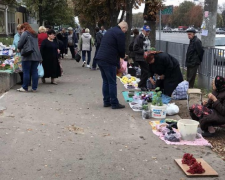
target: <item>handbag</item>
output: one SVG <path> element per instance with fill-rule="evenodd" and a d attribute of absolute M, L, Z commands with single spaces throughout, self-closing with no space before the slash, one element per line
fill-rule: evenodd
<path fill-rule="evenodd" d="M 37 68 L 38 70 L 38 74 L 39 78 L 42 78 L 44 75 L 44 71 L 43 67 L 41 63 L 40 62 Z"/>
<path fill-rule="evenodd" d="M 77 52 L 75 55 L 75 59 L 78 63 L 80 61 L 81 57 L 80 52 Z"/>
<path fill-rule="evenodd" d="M 30 37 L 31 36 L 27 36 L 27 39 L 22 49 L 21 54 L 21 55 L 25 57 L 28 56 L 34 52 Z"/>

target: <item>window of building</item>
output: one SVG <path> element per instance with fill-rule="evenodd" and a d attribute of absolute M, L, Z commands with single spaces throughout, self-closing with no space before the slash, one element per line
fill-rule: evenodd
<path fill-rule="evenodd" d="M 5 25 L 5 12 L 2 10 L 0 10 L 0 34 L 5 34 L 6 30 Z"/>

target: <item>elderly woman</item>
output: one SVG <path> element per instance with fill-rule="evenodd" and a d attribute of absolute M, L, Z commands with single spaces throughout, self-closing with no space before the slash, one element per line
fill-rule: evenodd
<path fill-rule="evenodd" d="M 25 22 L 21 27 L 24 31 L 22 34 L 18 44 L 18 48 L 20 51 L 22 56 L 22 60 L 23 78 L 23 84 L 21 88 L 16 90 L 23 92 L 28 91 L 28 87 L 30 80 L 30 72 L 32 76 L 32 91 L 36 91 L 36 90 L 38 86 L 38 73 L 37 69 L 38 65 L 42 59 L 38 46 L 38 41 L 37 34 L 32 28 L 29 24 L 30 23 Z M 29 53 L 30 54 L 25 53 L 26 43 L 28 41 L 28 37 L 29 38 L 31 45 L 32 43 L 33 51 Z"/>
<path fill-rule="evenodd" d="M 193 119 L 199 121 L 201 130 L 203 130 L 202 135 L 202 136 L 206 137 L 210 137 L 214 135 L 215 134 L 215 130 L 213 126 L 217 126 L 224 125 L 225 123 L 225 79 L 221 76 L 216 76 L 213 82 L 213 92 L 208 94 L 208 101 L 203 101 L 203 104 L 201 105 L 196 104 L 191 107 L 190 110 L 190 114 L 192 118 Z"/>
<path fill-rule="evenodd" d="M 79 45 L 80 49 L 82 52 L 82 57 L 83 63 L 82 67 L 84 67 L 86 63 L 86 52 L 88 57 L 87 63 L 87 67 L 90 68 L 90 64 L 91 56 L 92 46 L 94 46 L 94 42 L 92 37 L 89 32 L 91 31 L 87 28 L 85 30 L 85 33 L 82 34 L 80 39 L 79 41 Z"/>
<path fill-rule="evenodd" d="M 183 81 L 183 77 L 181 72 L 178 60 L 173 57 L 167 53 L 163 52 L 150 51 L 146 58 L 146 60 L 149 65 L 150 81 L 152 85 L 156 85 L 156 87 L 160 87 L 160 88 L 165 95 L 170 96 L 172 95 L 172 93 L 175 89 L 179 83 Z M 158 80 L 156 82 L 153 77 L 155 74 L 158 78 Z"/>
<path fill-rule="evenodd" d="M 77 47 L 76 43 L 78 43 L 78 41 L 77 36 L 72 27 L 69 27 L 68 30 L 69 31 L 68 36 L 68 46 L 72 55 L 72 59 L 76 58 L 75 57 L 75 48 Z"/>
<path fill-rule="evenodd" d="M 17 32 L 14 36 L 13 44 L 12 45 L 15 49 L 15 50 L 18 54 L 18 43 L 20 39 L 22 33 L 21 24 L 18 24 L 17 27 Z M 21 84 L 22 86 L 23 82 L 23 72 L 21 72 L 19 73 L 21 80 L 22 81 L 18 84 Z"/>
<path fill-rule="evenodd" d="M 38 32 L 39 30 L 38 39 L 38 45 L 40 50 L 41 44 L 43 40 L 48 38 L 48 36 L 46 32 L 46 28 L 44 26 L 40 26 Z"/>
<path fill-rule="evenodd" d="M 48 38 L 44 40 L 43 41 L 40 49 L 43 60 L 42 65 L 43 63 L 44 73 L 44 77 L 42 78 L 42 82 L 45 83 L 45 78 L 51 78 L 51 84 L 57 85 L 55 79 L 61 76 L 61 72 L 59 62 L 58 56 L 59 52 L 59 47 L 56 41 L 54 41 L 55 37 L 55 33 L 56 34 L 54 30 L 50 30 L 46 33 L 48 34 Z"/>

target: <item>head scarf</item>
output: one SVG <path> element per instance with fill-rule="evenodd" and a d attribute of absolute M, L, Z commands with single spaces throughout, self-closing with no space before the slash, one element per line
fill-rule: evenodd
<path fill-rule="evenodd" d="M 224 90 L 225 90 L 225 79 L 221 76 L 216 76 L 215 81 L 216 91 L 220 92 Z"/>
<path fill-rule="evenodd" d="M 154 57 L 155 54 L 158 54 L 162 52 L 160 51 L 148 51 L 144 52 L 144 58 L 148 63 L 152 61 Z"/>

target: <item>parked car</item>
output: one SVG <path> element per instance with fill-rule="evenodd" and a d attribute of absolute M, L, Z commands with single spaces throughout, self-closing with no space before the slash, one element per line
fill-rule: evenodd
<path fill-rule="evenodd" d="M 172 28 L 168 27 L 165 27 L 163 30 L 164 33 L 172 33 Z"/>
<path fill-rule="evenodd" d="M 174 28 L 173 30 L 172 28 L 172 32 L 179 32 L 179 29 L 178 28 Z"/>
<path fill-rule="evenodd" d="M 225 65 L 225 35 L 216 35 L 215 40 L 215 49 L 212 51 L 214 51 L 213 53 L 215 58 L 214 59 L 214 64 L 217 65 Z"/>
<path fill-rule="evenodd" d="M 225 34 L 225 31 L 221 28 L 217 28 L 216 30 L 216 34 Z"/>

